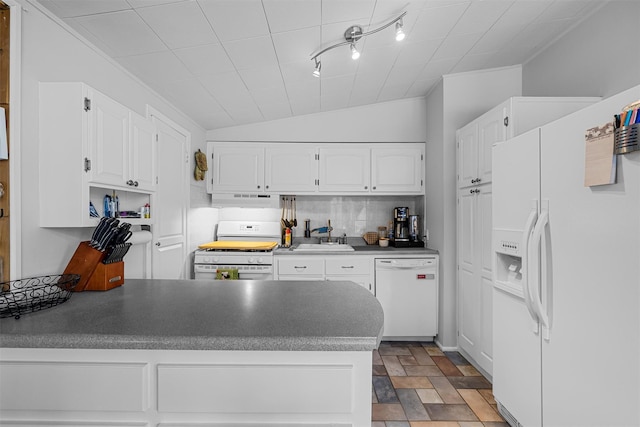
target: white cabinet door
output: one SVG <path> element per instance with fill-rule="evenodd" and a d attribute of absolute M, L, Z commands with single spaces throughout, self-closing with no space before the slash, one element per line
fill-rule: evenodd
<path fill-rule="evenodd" d="M 318 173 L 318 163 L 316 155 L 317 150 L 315 146 L 311 146 L 298 144 L 278 144 L 266 146 L 265 155 L 265 191 L 279 194 L 287 194 L 291 193 L 295 194 L 315 192 Z"/>
<path fill-rule="evenodd" d="M 212 193 L 245 192 L 264 192 L 264 147 L 258 145 L 225 143 L 223 144 L 214 144 L 213 148 L 212 171 Z"/>
<path fill-rule="evenodd" d="M 458 168 L 457 174 L 458 188 L 465 188 L 474 185 L 477 174 L 477 146 L 478 130 L 477 123 L 474 122 L 457 131 Z"/>
<path fill-rule="evenodd" d="M 319 191 L 336 193 L 347 192 L 356 192 L 368 193 L 370 186 L 370 152 L 369 148 L 345 148 L 341 147 L 331 148 L 319 148 Z"/>
<path fill-rule="evenodd" d="M 125 107 L 96 91 L 91 91 L 89 151 L 92 162 L 90 178 L 90 182 L 120 186 L 124 186 L 128 178 L 129 136 L 129 110 Z"/>
<path fill-rule="evenodd" d="M 491 161 L 492 151 L 492 147 L 494 143 L 506 140 L 507 136 L 508 128 L 505 123 L 505 119 L 510 113 L 509 102 L 505 102 L 482 116 L 477 121 L 477 163 L 476 182 L 481 184 L 490 183 L 492 178 L 492 165 Z"/>
<path fill-rule="evenodd" d="M 353 281 L 368 290 L 375 295 L 373 268 L 373 258 L 370 256 L 346 255 L 348 256 L 336 256 L 326 257 L 325 262 L 325 268 L 326 280 L 341 281 Z"/>
<path fill-rule="evenodd" d="M 130 120 L 130 140 L 129 157 L 130 161 L 129 168 L 129 174 L 126 184 L 137 189 L 154 191 L 156 187 L 157 168 L 157 155 L 156 132 L 153 122 L 135 113 L 131 113 Z"/>
<path fill-rule="evenodd" d="M 338 276 L 340 275 L 330 276 L 329 275 L 325 277 L 327 281 L 349 281 L 354 282 L 358 284 L 364 288 L 368 290 L 373 294 L 375 294 L 374 286 L 373 285 L 373 281 L 370 275 L 348 275 Z"/>
<path fill-rule="evenodd" d="M 421 193 L 423 190 L 423 181 L 424 145 L 418 146 L 400 146 L 396 148 L 375 148 L 371 149 L 371 191 L 377 193 Z"/>

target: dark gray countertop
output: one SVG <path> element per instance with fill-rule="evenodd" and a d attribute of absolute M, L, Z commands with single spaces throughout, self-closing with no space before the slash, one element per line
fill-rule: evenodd
<path fill-rule="evenodd" d="M 283 255 L 302 255 L 306 256 L 321 255 L 339 255 L 343 256 L 368 254 L 389 256 L 398 255 L 414 255 L 418 256 L 427 255 L 437 255 L 440 253 L 436 250 L 427 248 L 410 248 L 382 247 L 375 245 L 353 245 L 354 251 L 319 251 L 321 250 L 310 252 L 309 251 L 299 252 L 295 251 L 290 248 L 279 248 L 274 251 L 274 254 L 278 256 Z"/>
<path fill-rule="evenodd" d="M 156 349 L 177 350 L 246 350 L 269 351 L 368 351 L 377 348 L 382 336 L 383 312 L 377 300 L 370 292 L 353 282 L 259 281 L 241 280 L 233 281 L 185 280 L 127 280 L 124 285 L 105 292 L 87 291 L 73 294 L 70 300 L 58 306 L 38 312 L 25 314 L 20 319 L 8 318 L 0 319 L 0 347 L 37 348 Z"/>

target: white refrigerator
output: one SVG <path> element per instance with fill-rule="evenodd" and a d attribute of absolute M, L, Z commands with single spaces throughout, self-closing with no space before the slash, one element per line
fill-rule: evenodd
<path fill-rule="evenodd" d="M 609 122 L 626 105 L 640 99 L 640 90 L 638 86 L 493 147 L 494 349 L 493 389 L 500 411 L 511 425 L 560 427 L 577 426 L 640 426 L 640 151 L 617 156 L 617 180 L 615 184 L 592 187 L 584 187 L 585 153 L 585 130 Z"/>

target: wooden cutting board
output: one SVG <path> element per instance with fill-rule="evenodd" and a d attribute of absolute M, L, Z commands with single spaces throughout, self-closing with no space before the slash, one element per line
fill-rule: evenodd
<path fill-rule="evenodd" d="M 236 241 L 235 241 L 215 241 L 204 244 L 197 246 L 201 249 L 209 249 L 232 250 L 270 250 L 274 248 L 278 245 L 278 242 L 273 241 L 269 242 Z"/>

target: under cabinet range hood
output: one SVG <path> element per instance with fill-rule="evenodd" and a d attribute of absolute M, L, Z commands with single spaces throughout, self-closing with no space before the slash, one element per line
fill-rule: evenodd
<path fill-rule="evenodd" d="M 269 208 L 279 208 L 279 195 L 275 194 L 260 194 L 238 193 L 219 193 L 217 194 L 212 194 L 212 207 L 220 208 L 225 207 L 246 207 Z"/>

